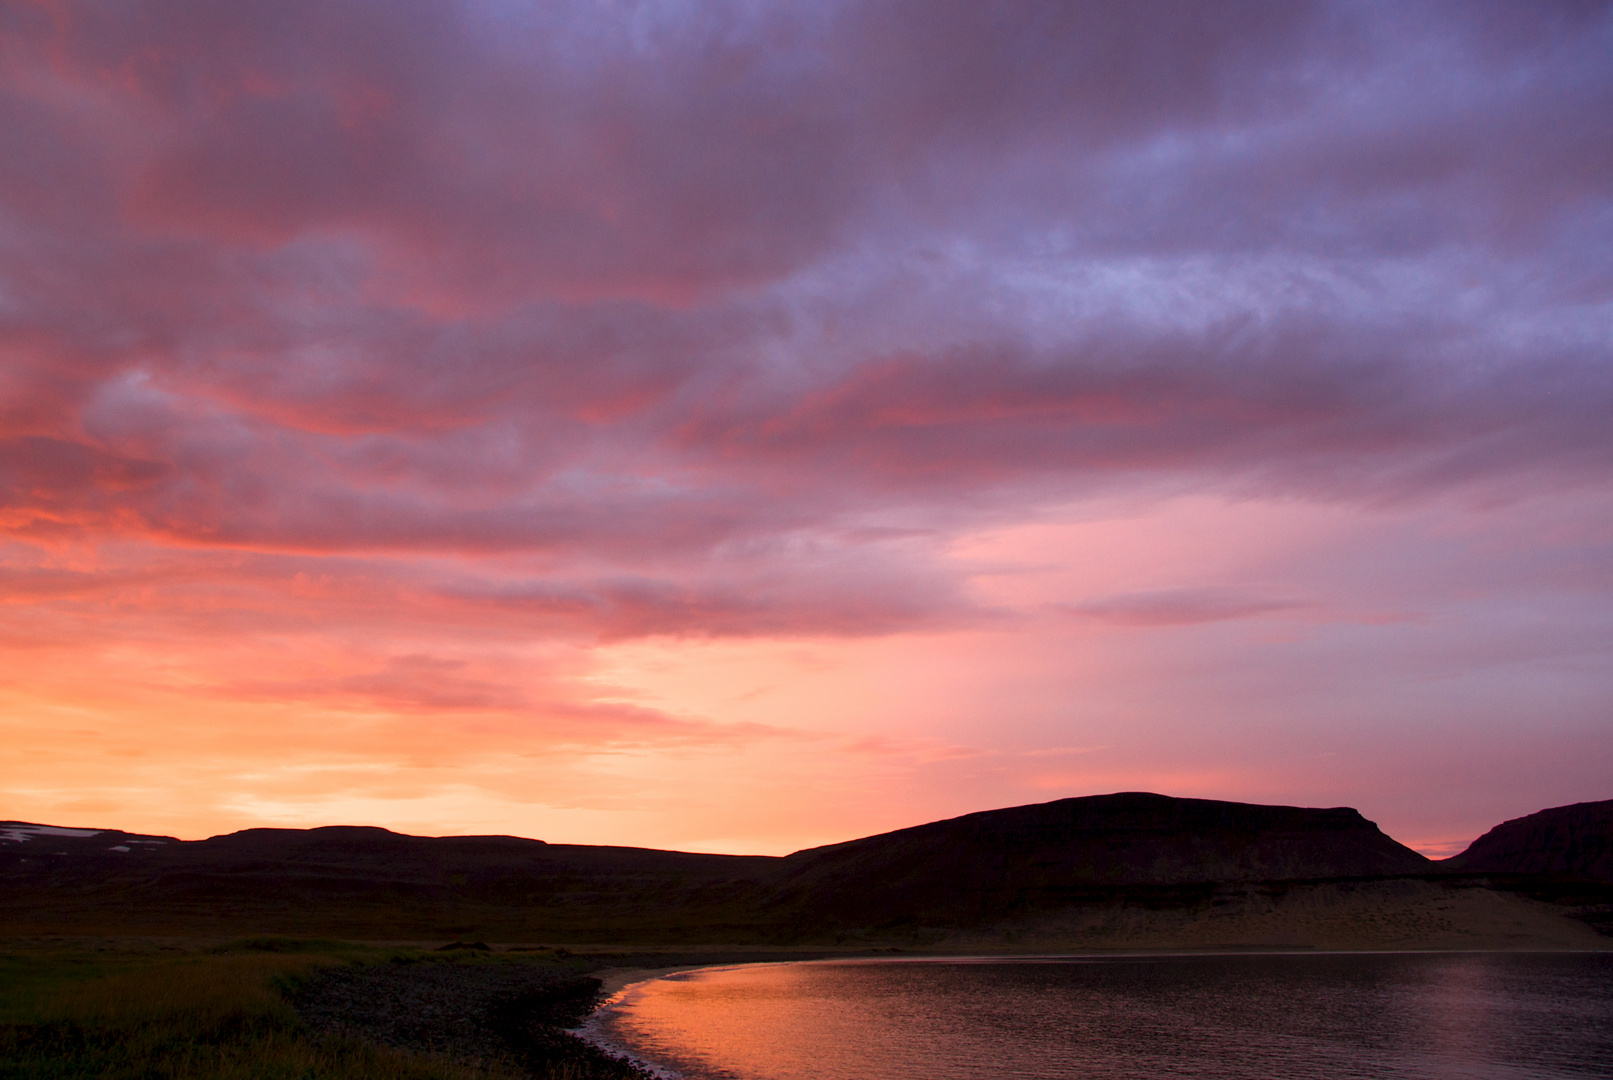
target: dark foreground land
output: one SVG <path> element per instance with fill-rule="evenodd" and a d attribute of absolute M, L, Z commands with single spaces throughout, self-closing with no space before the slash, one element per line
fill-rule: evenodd
<path fill-rule="evenodd" d="M 792 953 L 571 954 L 564 949 L 503 952 L 471 948 L 443 950 L 269 938 L 210 945 L 165 942 L 71 940 L 17 941 L 0 954 L 0 1079 L 9 1080 L 91 1076 L 112 1080 L 274 1080 L 531 1080 L 642 1080 L 646 1074 L 569 1033 L 594 1009 L 601 983 L 593 974 L 607 968 L 691 965 L 801 957 Z"/>
<path fill-rule="evenodd" d="M 409 837 L 377 829 L 252 830 L 202 841 L 0 822 L 0 1077 L 201 1078 L 636 1077 L 635 1070 L 566 1033 L 592 1009 L 603 971 L 900 950 L 939 953 L 1290 949 L 1613 949 L 1613 801 L 1565 806 L 1499 825 L 1460 856 L 1437 864 L 1391 840 L 1353 810 L 1255 806 L 1131 793 L 991 811 L 776 858 L 560 845 L 509 837 Z"/>

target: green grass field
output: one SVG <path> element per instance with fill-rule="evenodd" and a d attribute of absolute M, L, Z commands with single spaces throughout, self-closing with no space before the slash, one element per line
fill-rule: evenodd
<path fill-rule="evenodd" d="M 0 953 L 0 1079 L 98 1077 L 107 1080 L 278 1080 L 461 1080 L 511 1080 L 531 1073 L 495 1062 L 471 1066 L 349 1039 L 320 1036 L 302 1026 L 290 1002 L 297 985 L 323 965 L 386 962 L 397 952 L 339 943 L 258 942 L 218 947 L 97 946 L 78 944 L 15 946 Z M 575 1062 L 559 1062 L 540 1070 L 556 1080 L 573 1080 L 590 1074 Z"/>

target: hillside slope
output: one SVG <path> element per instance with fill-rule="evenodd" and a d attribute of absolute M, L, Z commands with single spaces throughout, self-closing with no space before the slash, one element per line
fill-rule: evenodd
<path fill-rule="evenodd" d="M 236 927 L 374 937 L 449 936 L 481 925 L 500 924 L 506 933 L 579 935 L 681 929 L 691 911 L 713 912 L 737 888 L 745 892 L 768 857 L 713 855 L 621 847 L 552 844 L 509 836 L 415 837 L 378 828 L 337 826 L 311 829 L 253 829 L 197 841 L 106 831 L 61 829 L 0 822 L 0 915 L 16 920 L 48 919 L 171 932 L 187 927 L 198 933 L 227 932 Z"/>
<path fill-rule="evenodd" d="M 1439 864 L 1443 868 L 1464 872 L 1552 874 L 1613 884 L 1613 800 L 1559 806 L 1502 823 L 1480 837 L 1462 853 Z"/>
<path fill-rule="evenodd" d="M 942 947 L 1132 948 L 1263 946 L 1308 947 L 1598 947 L 1557 894 L 1532 900 L 1533 876 L 1509 871 L 1506 881 L 1452 872 L 1391 840 L 1354 810 L 1266 806 L 1121 793 L 982 812 L 780 857 L 715 855 L 634 848 L 551 844 L 512 836 L 414 837 L 375 828 L 254 829 L 200 841 L 0 822 L 0 932 L 236 936 L 266 934 L 415 941 L 470 937 L 509 942 Z M 1572 902 L 1587 912 L 1608 905 L 1600 892 Z M 1565 848 L 1575 866 L 1589 848 L 1576 840 Z M 1519 840 L 1526 847 L 1558 834 L 1534 831 Z"/>
<path fill-rule="evenodd" d="M 1175 798 L 1146 793 L 1119 793 L 989 811 L 792 854 L 773 873 L 773 909 L 794 908 L 816 919 L 846 924 L 878 925 L 899 920 L 925 920 L 953 924 L 976 922 L 1026 908 L 1093 900 L 1123 890 L 1163 902 L 1211 883 L 1320 879 L 1428 873 L 1431 861 L 1389 838 L 1352 808 L 1312 809 Z"/>

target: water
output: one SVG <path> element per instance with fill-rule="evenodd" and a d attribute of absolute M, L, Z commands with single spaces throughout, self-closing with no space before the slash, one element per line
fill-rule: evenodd
<path fill-rule="evenodd" d="M 590 1036 L 685 1080 L 951 1080 L 997 1078 L 1276 1080 L 1280 1078 L 1486 1080 L 1613 1076 L 1613 954 L 1342 954 L 818 962 L 705 969 L 636 985 L 590 1023 Z"/>

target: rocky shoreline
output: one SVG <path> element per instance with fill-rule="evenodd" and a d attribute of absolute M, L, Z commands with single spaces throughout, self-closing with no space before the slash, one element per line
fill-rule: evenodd
<path fill-rule="evenodd" d="M 487 1071 L 582 1080 L 651 1080 L 652 1074 L 572 1033 L 601 1004 L 604 983 L 597 975 L 627 970 L 654 971 L 721 964 L 810 959 L 845 953 L 761 952 L 571 954 L 563 950 L 529 954 L 486 950 L 486 946 L 464 946 L 447 956 L 397 955 L 387 962 L 326 967 L 304 981 L 292 995 L 292 1004 L 304 1025 L 319 1035 L 362 1040 Z"/>
<path fill-rule="evenodd" d="M 549 962 L 500 958 L 476 961 L 395 959 L 387 963 L 325 969 L 307 981 L 292 998 L 301 1021 L 318 1034 L 366 1040 L 397 1049 L 438 1057 L 483 1070 L 607 1080 L 646 1080 L 649 1074 L 569 1033 L 597 1007 L 601 980 Z"/>

